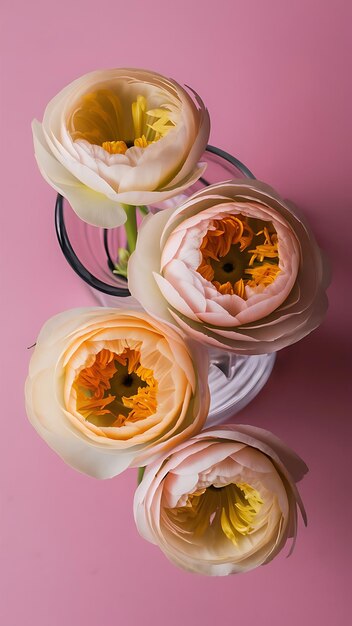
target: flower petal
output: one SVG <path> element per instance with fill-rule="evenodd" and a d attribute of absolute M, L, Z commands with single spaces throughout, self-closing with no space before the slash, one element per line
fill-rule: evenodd
<path fill-rule="evenodd" d="M 126 215 L 124 210 L 119 203 L 112 201 L 104 195 L 96 192 L 81 183 L 62 165 L 57 161 L 48 148 L 42 128 L 39 122 L 34 121 L 32 125 L 36 159 L 40 170 L 45 180 L 59 193 L 67 199 L 75 212 L 81 219 L 90 224 L 106 228 L 113 228 L 122 225 L 126 220 Z"/>

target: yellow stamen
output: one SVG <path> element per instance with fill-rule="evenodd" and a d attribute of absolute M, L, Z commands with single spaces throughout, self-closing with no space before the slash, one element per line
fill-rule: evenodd
<path fill-rule="evenodd" d="M 102 146 L 105 150 L 111 154 L 125 154 L 128 148 L 125 142 L 123 141 L 106 141 L 104 142 L 103 142 Z"/>
<path fill-rule="evenodd" d="M 252 280 L 247 281 L 248 286 L 253 288 L 261 285 L 265 287 L 273 283 L 280 271 L 279 266 L 269 263 L 265 263 L 256 267 L 245 270 L 245 273 L 251 276 Z"/>
<path fill-rule="evenodd" d="M 119 95 L 106 89 L 102 89 L 84 95 L 68 120 L 68 129 L 74 141 L 83 140 L 93 145 L 101 145 L 109 154 L 124 154 L 132 146 L 146 148 L 151 144 L 166 136 L 176 125 L 172 118 L 172 113 L 167 104 L 162 104 L 158 108 L 147 110 L 147 100 L 145 96 L 138 95 L 135 101 L 131 103 L 132 129 L 131 125 L 131 119 L 127 119 Z"/>
<path fill-rule="evenodd" d="M 236 295 L 243 299 L 247 297 L 246 286 L 253 288 L 260 286 L 265 287 L 272 283 L 280 272 L 279 263 L 278 240 L 276 232 L 270 232 L 269 228 L 273 230 L 272 226 L 264 225 L 262 230 L 255 233 L 252 226 L 257 225 L 259 221 L 239 215 L 229 215 L 219 220 L 213 220 L 201 243 L 200 250 L 202 257 L 201 262 L 197 270 L 205 280 L 209 280 L 222 295 Z M 253 249 L 248 249 L 252 242 L 256 244 Z M 271 259 L 270 264 L 265 259 Z"/>
<path fill-rule="evenodd" d="M 248 251 L 253 254 L 249 263 L 250 267 L 257 259 L 261 262 L 263 262 L 265 258 L 278 258 L 278 241 L 276 233 L 270 234 L 266 226 L 264 229 L 256 234 L 257 236 L 264 235 L 264 243 L 257 245 L 255 249 Z"/>
<path fill-rule="evenodd" d="M 241 279 L 232 284 L 229 280 L 225 283 L 221 284 L 220 282 L 216 281 L 211 281 L 216 288 L 222 295 L 226 294 L 227 295 L 237 295 L 245 300 L 245 283 L 243 279 Z"/>
<path fill-rule="evenodd" d="M 89 393 L 91 397 L 99 398 L 103 398 L 104 394 L 110 387 L 110 380 L 116 371 L 116 367 L 114 363 L 114 354 L 108 350 L 103 349 L 95 356 L 95 360 L 92 366 L 84 369 L 79 374 L 77 383 Z"/>
<path fill-rule="evenodd" d="M 238 217 L 230 215 L 225 217 L 221 220 L 213 220 L 212 227 L 208 231 L 203 239 L 200 249 L 204 260 L 211 258 L 218 261 L 220 257 L 224 257 L 229 251 L 232 245 L 239 244 L 241 251 L 247 247 L 251 243 L 253 236 L 252 230 L 246 222 Z"/>
<path fill-rule="evenodd" d="M 145 148 L 152 143 L 156 143 L 153 141 L 147 141 L 145 135 L 141 135 L 143 136 L 139 137 L 134 140 L 134 146 L 137 147 Z"/>
<path fill-rule="evenodd" d="M 157 141 L 166 135 L 175 125 L 171 119 L 169 110 L 166 108 L 158 108 L 147 111 L 147 101 L 144 96 L 138 95 L 136 101 L 132 103 L 132 116 L 135 136 L 134 145 L 140 147 L 146 147 L 151 143 Z M 154 122 L 149 118 L 155 118 Z"/>
<path fill-rule="evenodd" d="M 156 118 L 156 121 L 151 124 L 148 122 L 147 127 L 154 131 L 156 141 L 166 136 L 168 133 L 175 125 L 174 121 L 170 118 L 170 111 L 166 108 L 156 108 L 147 112 L 147 115 L 151 117 Z"/>
<path fill-rule="evenodd" d="M 256 528 L 256 524 L 263 502 L 259 492 L 247 483 L 239 483 L 219 487 L 211 486 L 207 488 L 198 490 L 189 495 L 184 506 L 166 510 L 172 528 L 185 533 L 191 533 L 198 538 L 203 536 L 211 528 L 223 533 L 234 545 L 238 545 L 242 537 L 251 534 Z"/>
<path fill-rule="evenodd" d="M 104 349 L 95 355 L 95 361 L 91 366 L 83 369 L 76 378 L 74 385 L 76 393 L 76 404 L 77 410 L 87 420 L 99 426 L 121 426 L 126 423 L 139 421 L 155 413 L 157 408 L 157 391 L 158 385 L 151 370 L 142 366 L 140 362 L 140 351 L 127 348 L 120 355 Z"/>
<path fill-rule="evenodd" d="M 135 138 L 141 137 L 143 135 L 146 124 L 146 113 L 147 102 L 145 96 L 138 95 L 136 101 L 132 103 L 131 107 L 132 109 L 132 116 L 134 131 Z"/>
<path fill-rule="evenodd" d="M 259 492 L 246 483 L 235 485 L 233 489 L 227 491 L 227 506 L 222 507 L 221 518 L 221 526 L 224 533 L 233 544 L 237 545 L 241 536 L 246 536 L 255 530 L 255 520 L 263 504 Z"/>

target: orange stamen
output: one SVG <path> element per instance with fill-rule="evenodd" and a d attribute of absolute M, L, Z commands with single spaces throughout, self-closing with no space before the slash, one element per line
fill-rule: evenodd
<path fill-rule="evenodd" d="M 96 423 L 96 418 L 102 417 L 100 425 L 104 426 L 104 416 L 109 416 L 109 425 L 116 426 L 121 426 L 129 422 L 135 422 L 150 416 L 157 411 L 157 394 L 158 384 L 153 375 L 153 371 L 142 366 L 140 362 L 141 355 L 139 350 L 126 348 L 121 354 L 116 354 L 107 349 L 103 349 L 95 355 L 94 363 L 89 367 L 83 369 L 78 375 L 74 383 L 74 388 L 76 392 L 76 404 L 77 410 L 87 420 Z M 127 392 L 128 386 L 121 382 L 114 386 L 114 392 L 111 387 L 113 377 L 120 371 L 127 370 L 127 377 L 134 376 L 135 386 L 140 381 L 141 386 L 137 386 L 137 392 L 129 396 L 123 395 Z M 114 412 L 112 404 L 115 400 L 130 411 Z"/>
<path fill-rule="evenodd" d="M 250 224 L 258 225 L 258 221 L 241 215 L 227 215 L 221 219 L 212 221 L 209 229 L 203 238 L 200 248 L 202 259 L 197 271 L 206 280 L 212 283 L 221 295 L 236 295 L 246 300 L 246 285 L 253 289 L 260 286 L 265 287 L 274 281 L 280 271 L 279 264 L 278 239 L 276 232 L 269 232 L 268 226 L 264 225 L 262 229 L 255 233 Z M 233 275 L 233 281 L 229 280 L 222 282 L 216 278 L 221 259 L 223 263 L 220 274 L 221 278 L 225 277 L 227 272 Z M 252 249 L 248 249 L 255 237 L 256 246 Z M 235 266 L 239 261 L 238 270 Z M 229 271 L 226 266 L 230 266 Z"/>

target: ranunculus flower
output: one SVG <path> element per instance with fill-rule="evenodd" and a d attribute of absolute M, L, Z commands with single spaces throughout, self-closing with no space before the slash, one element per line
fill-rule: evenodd
<path fill-rule="evenodd" d="M 130 466 L 144 465 L 183 440 L 200 431 L 207 417 L 209 403 L 207 355 L 197 346 L 188 347 L 179 335 L 166 325 L 150 318 L 147 314 L 108 308 L 71 309 L 50 319 L 41 330 L 30 364 L 26 387 L 26 406 L 29 419 L 39 434 L 69 465 L 96 478 L 110 478 Z"/>
<path fill-rule="evenodd" d="M 129 289 L 147 311 L 156 316 L 178 325 L 196 339 L 211 346 L 245 354 L 259 354 L 273 352 L 299 340 L 319 325 L 327 307 L 325 292 L 327 278 L 321 254 L 312 234 L 304 222 L 274 190 L 265 184 L 255 180 L 221 182 L 195 194 L 176 210 L 168 210 L 145 219 L 139 231 L 136 250 L 130 259 L 128 269 Z"/>
<path fill-rule="evenodd" d="M 49 184 L 67 199 L 79 217 L 90 224 L 110 228 L 123 224 L 126 218 L 122 203 L 130 205 L 142 205 L 160 202 L 181 192 L 195 182 L 206 168 L 198 162 L 207 144 L 210 125 L 209 116 L 200 98 L 192 91 L 193 98 L 177 83 L 158 74 L 140 69 L 110 69 L 90 73 L 76 80 L 61 91 L 47 106 L 42 123 L 33 121 L 33 132 L 36 158 L 42 174 Z"/>
<path fill-rule="evenodd" d="M 190 571 L 208 575 L 225 575 L 244 572 L 271 561 L 284 546 L 289 536 L 295 539 L 297 528 L 297 503 L 306 522 L 305 511 L 295 484 L 307 472 L 307 467 L 299 457 L 268 431 L 251 426 L 235 425 L 206 430 L 177 446 L 173 451 L 147 468 L 142 481 L 136 491 L 134 505 L 135 520 L 140 534 L 149 541 L 159 546 L 168 558 L 177 565 Z"/>

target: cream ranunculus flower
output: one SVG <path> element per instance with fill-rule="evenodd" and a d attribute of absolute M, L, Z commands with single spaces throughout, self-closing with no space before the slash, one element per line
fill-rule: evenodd
<path fill-rule="evenodd" d="M 128 273 L 130 291 L 151 314 L 178 325 L 190 335 L 208 345 L 244 354 L 257 354 L 273 352 L 299 340 L 319 325 L 327 307 L 325 292 L 327 277 L 320 251 L 310 230 L 294 211 L 272 188 L 257 180 L 219 183 L 195 194 L 176 210 L 168 210 L 145 219 L 139 231 L 136 250 L 129 260 Z"/>
<path fill-rule="evenodd" d="M 236 425 L 207 430 L 176 447 L 171 454 L 165 456 L 147 468 L 142 481 L 135 494 L 134 507 L 135 520 L 140 534 L 149 541 L 159 546 L 168 558 L 177 565 L 192 572 L 208 575 L 225 575 L 244 572 L 271 561 L 284 546 L 289 537 L 296 538 L 297 524 L 297 503 L 306 522 L 305 512 L 295 484 L 307 472 L 307 467 L 299 457 L 268 431 L 251 426 Z"/>
<path fill-rule="evenodd" d="M 144 465 L 183 440 L 200 431 L 205 422 L 209 406 L 207 355 L 197 346 L 188 346 L 174 330 L 142 313 L 106 308 L 88 308 L 66 311 L 49 320 L 41 331 L 30 364 L 26 387 L 26 406 L 29 419 L 41 437 L 69 464 L 78 470 L 98 478 L 109 478 L 132 466 Z"/>
<path fill-rule="evenodd" d="M 33 132 L 36 158 L 41 172 L 48 183 L 68 200 L 79 217 L 90 224 L 110 228 L 125 223 L 126 216 L 121 203 L 131 205 L 146 205 L 162 201 L 181 192 L 195 182 L 206 168 L 198 162 L 206 146 L 210 129 L 209 115 L 199 97 L 192 91 L 193 98 L 177 83 L 158 74 L 140 69 L 110 69 L 90 73 L 76 80 L 61 91 L 47 106 L 42 123 L 33 121 Z"/>

